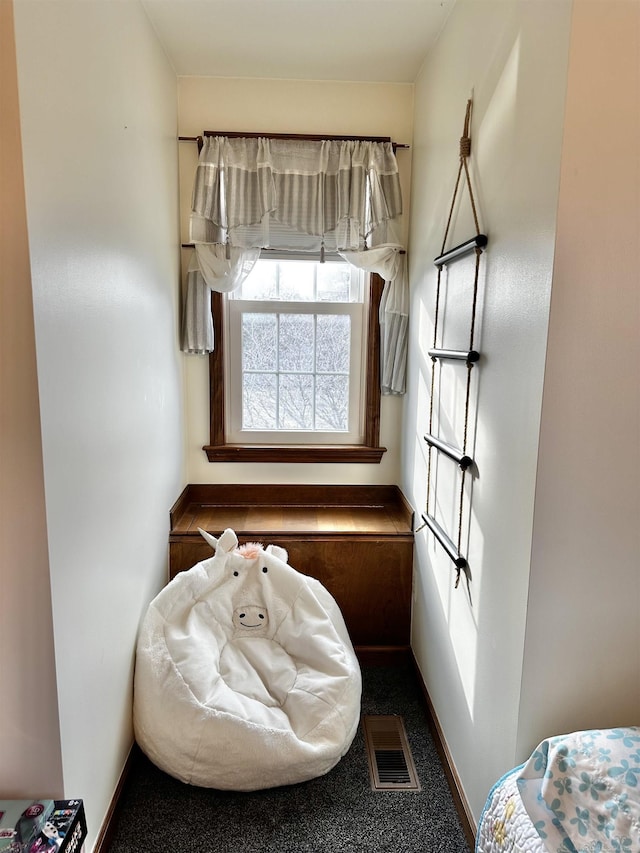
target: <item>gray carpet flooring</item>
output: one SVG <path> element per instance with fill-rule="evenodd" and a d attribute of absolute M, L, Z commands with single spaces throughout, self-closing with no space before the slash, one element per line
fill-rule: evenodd
<path fill-rule="evenodd" d="M 249 793 L 224 792 L 185 785 L 160 771 L 142 755 L 134 763 L 123 792 L 110 853 L 249 853 L 376 853 L 470 853 L 428 726 L 423 699 L 411 665 L 392 667 L 363 667 L 363 714 L 402 714 L 422 790 L 416 791 L 373 792 L 370 787 L 367 759 L 361 727 L 347 755 L 328 775 L 297 785 Z"/>

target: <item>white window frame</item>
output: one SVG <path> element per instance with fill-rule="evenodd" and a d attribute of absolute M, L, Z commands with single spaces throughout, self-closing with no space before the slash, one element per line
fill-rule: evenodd
<path fill-rule="evenodd" d="M 278 299 L 248 300 L 239 298 L 234 294 L 226 294 L 224 300 L 225 346 L 225 431 L 228 442 L 239 445 L 355 445 L 363 443 L 365 428 L 365 396 L 367 342 L 366 321 L 368 314 L 368 289 L 362 273 L 350 266 L 352 278 L 351 292 L 358 292 L 357 301 L 344 302 L 318 301 L 283 301 Z M 336 314 L 349 316 L 351 321 L 350 367 L 349 372 L 349 423 L 346 431 L 290 430 L 273 429 L 259 430 L 242 428 L 242 317 L 243 313 L 292 314 Z M 311 256 L 290 255 L 274 257 L 270 254 L 267 259 L 279 260 L 290 259 L 318 262 L 317 255 Z"/>

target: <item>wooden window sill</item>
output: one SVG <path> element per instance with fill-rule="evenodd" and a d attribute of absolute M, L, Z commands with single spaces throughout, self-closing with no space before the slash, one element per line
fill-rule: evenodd
<path fill-rule="evenodd" d="M 358 445 L 284 445 L 280 446 L 270 445 L 239 445 L 226 444 L 222 445 L 207 445 L 203 447 L 210 462 L 259 462 L 328 463 L 372 463 L 379 464 L 387 448 Z"/>

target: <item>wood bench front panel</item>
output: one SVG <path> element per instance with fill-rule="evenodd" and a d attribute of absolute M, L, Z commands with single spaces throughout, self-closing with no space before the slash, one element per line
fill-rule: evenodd
<path fill-rule="evenodd" d="M 304 538 L 284 538 L 276 535 L 269 541 L 286 549 L 289 556 L 289 564 L 299 571 L 318 579 L 335 598 L 341 610 L 354 645 L 397 645 L 404 646 L 409 644 L 410 626 L 413 545 L 411 540 L 391 539 L 359 539 L 351 535 L 342 539 Z M 203 540 L 183 537 L 170 542 L 170 564 L 172 576 L 213 555 L 211 547 Z"/>

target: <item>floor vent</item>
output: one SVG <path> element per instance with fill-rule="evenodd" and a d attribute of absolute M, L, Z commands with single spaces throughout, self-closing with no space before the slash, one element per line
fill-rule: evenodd
<path fill-rule="evenodd" d="M 373 790 L 421 790 L 407 739 L 402 717 L 397 715 L 363 715 L 362 721 L 370 773 L 371 786 Z"/>

